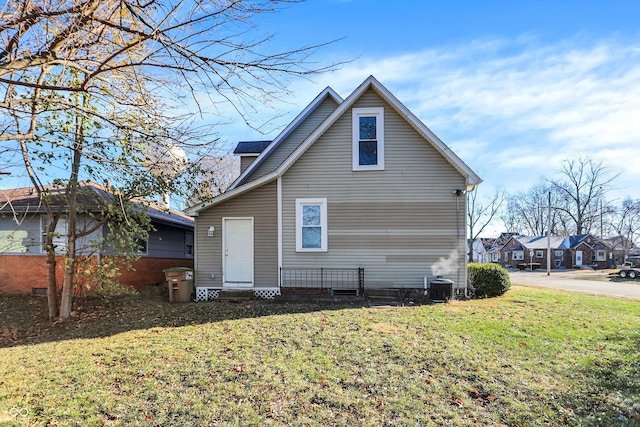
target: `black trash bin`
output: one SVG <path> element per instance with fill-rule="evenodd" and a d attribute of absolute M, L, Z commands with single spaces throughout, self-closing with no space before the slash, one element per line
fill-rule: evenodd
<path fill-rule="evenodd" d="M 429 292 L 430 300 L 433 302 L 441 302 L 453 299 L 454 293 L 454 281 L 447 279 L 439 278 L 435 278 L 430 283 Z"/>

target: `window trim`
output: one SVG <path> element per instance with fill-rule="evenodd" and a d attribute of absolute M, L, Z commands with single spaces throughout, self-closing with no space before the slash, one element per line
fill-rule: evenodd
<path fill-rule="evenodd" d="M 535 257 L 538 258 L 544 258 L 544 251 L 542 250 L 536 250 Z"/>
<path fill-rule="evenodd" d="M 513 261 L 524 261 L 524 250 L 515 250 L 517 251 L 513 251 L 513 253 L 512 257 Z"/>
<path fill-rule="evenodd" d="M 68 222 L 66 216 L 59 216 L 54 233 L 60 234 L 56 238 L 55 234 L 52 242 L 55 247 L 55 251 L 56 255 L 61 255 L 66 253 L 68 240 Z M 45 236 L 47 232 L 50 220 L 47 215 L 42 215 L 40 218 L 40 234 L 41 238 L 40 249 L 40 253 L 46 254 L 45 241 L 46 240 Z"/>
<path fill-rule="evenodd" d="M 328 234 L 327 227 L 327 198 L 295 198 L 296 212 L 296 252 L 328 252 L 328 243 L 327 238 Z M 319 248 L 304 248 L 302 245 L 303 210 L 303 207 L 308 205 L 316 205 L 320 207 L 321 244 Z"/>
<path fill-rule="evenodd" d="M 384 143 L 384 107 L 374 107 L 370 108 L 352 108 L 352 171 L 361 171 L 384 170 L 385 166 Z M 359 165 L 359 141 L 359 117 L 371 117 L 376 116 L 376 130 L 377 152 L 377 165 Z"/>

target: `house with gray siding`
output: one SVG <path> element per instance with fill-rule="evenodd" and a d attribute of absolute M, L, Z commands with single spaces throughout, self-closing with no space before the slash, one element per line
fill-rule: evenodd
<path fill-rule="evenodd" d="M 289 289 L 313 288 L 335 293 L 389 288 L 421 289 L 436 276 L 453 281 L 462 291 L 466 286 L 466 192 L 474 190 L 481 180 L 463 161 L 378 81 L 371 75 L 344 100 L 330 87 L 323 91 L 272 141 L 253 145 L 243 142 L 237 147 L 240 153 L 248 153 L 242 173 L 227 191 L 208 202 L 189 207 L 185 212 L 195 217 L 195 282 L 197 299 L 215 298 L 224 290 L 252 290 L 257 297 L 272 298 Z"/>
<path fill-rule="evenodd" d="M 44 245 L 44 237 L 49 218 L 37 193 L 33 188 L 26 187 L 0 190 L 0 196 L 4 202 L 0 206 L 0 293 L 37 293 L 47 287 L 46 252 Z M 137 289 L 164 282 L 165 278 L 162 270 L 173 267 L 193 267 L 194 251 L 194 222 L 192 218 L 181 213 L 153 203 L 137 204 L 140 209 L 145 209 L 154 228 L 146 239 L 139 241 L 140 257 L 132 262 L 133 270 L 120 271 L 119 282 Z M 97 245 L 110 231 L 109 225 L 113 226 L 118 224 L 99 224 L 94 218 L 98 218 L 104 205 L 111 200 L 112 194 L 101 186 L 88 182 L 81 185 L 78 199 L 83 208 L 77 219 L 77 230 L 88 230 L 95 228 L 91 233 L 80 237 L 76 243 L 76 252 L 79 256 L 92 257 L 97 261 L 102 257 L 109 256 L 109 249 L 101 248 Z M 58 257 L 58 283 L 62 285 L 62 269 L 67 240 L 67 220 L 63 212 L 57 225 L 54 240 Z"/>

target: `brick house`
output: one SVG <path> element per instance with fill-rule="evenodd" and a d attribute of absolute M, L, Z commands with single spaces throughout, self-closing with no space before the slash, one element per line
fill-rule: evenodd
<path fill-rule="evenodd" d="M 583 268 L 588 267 L 601 269 L 610 267 L 612 252 L 609 246 L 590 234 L 582 234 L 564 237 L 560 236 L 551 236 L 549 245 L 546 236 L 512 236 L 501 249 L 500 264 L 506 267 L 516 268 L 520 264 L 526 264 L 535 263 L 540 264 L 541 269 L 547 269 L 547 248 L 550 247 L 551 253 L 551 269 L 572 268 Z"/>
<path fill-rule="evenodd" d="M 46 292 L 47 280 L 46 252 L 43 246 L 43 234 L 48 224 L 48 217 L 35 191 L 31 188 L 0 189 L 0 196 L 4 202 L 0 207 L 0 292 L 9 293 L 33 293 Z M 121 269 L 118 282 L 139 289 L 152 284 L 164 283 L 163 269 L 174 267 L 193 267 L 194 244 L 193 239 L 193 219 L 178 212 L 152 203 L 146 209 L 155 230 L 151 232 L 148 239 L 139 241 L 141 249 L 140 258 L 132 262 L 133 270 Z M 79 215 L 78 220 L 81 224 L 90 224 L 91 220 L 87 213 L 101 211 L 95 200 L 109 197 L 108 192 L 102 187 L 92 183 L 84 183 L 83 190 L 82 203 L 87 214 Z M 91 262 L 96 262 L 109 254 L 97 252 L 92 243 L 99 240 L 109 232 L 109 227 L 105 224 L 89 235 L 78 239 L 78 254 L 82 257 L 91 257 Z M 63 276 L 63 254 L 66 247 L 66 220 L 63 215 L 56 229 L 60 236 L 53 239 L 59 255 L 57 266 L 57 281 L 61 287 Z"/>

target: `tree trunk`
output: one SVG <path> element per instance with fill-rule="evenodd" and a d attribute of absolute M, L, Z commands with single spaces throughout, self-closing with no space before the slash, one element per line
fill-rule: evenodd
<path fill-rule="evenodd" d="M 55 252 L 54 250 L 47 250 L 47 281 L 48 299 L 49 317 L 51 320 L 58 317 L 59 315 L 58 297 L 57 293 L 58 291 L 57 287 L 56 274 L 56 264 L 57 264 Z"/>
<path fill-rule="evenodd" d="M 70 179 L 67 188 L 68 211 L 67 224 L 67 247 L 65 259 L 65 268 L 60 310 L 60 317 L 67 320 L 71 314 L 75 273 L 75 267 L 77 258 L 76 249 L 76 244 L 78 237 L 78 233 L 76 225 L 77 219 L 77 201 L 79 184 L 78 179 L 84 140 L 84 117 L 76 117 L 76 127 L 75 138 L 73 148 L 73 159 Z M 83 105 L 86 106 L 87 99 L 83 97 Z"/>

